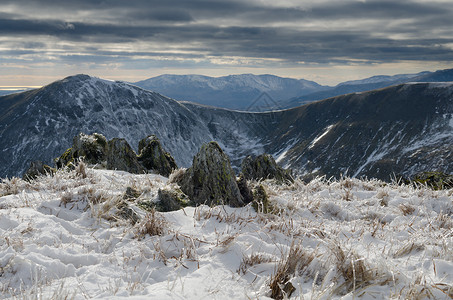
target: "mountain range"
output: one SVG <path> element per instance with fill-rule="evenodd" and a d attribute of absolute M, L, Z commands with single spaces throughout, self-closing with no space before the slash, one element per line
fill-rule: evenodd
<path fill-rule="evenodd" d="M 453 69 L 447 69 L 445 70 L 439 70 L 435 72 L 430 72 L 426 71 L 415 74 L 403 74 L 391 76 L 375 76 L 359 80 L 343 82 L 334 87 L 330 87 L 326 89 L 305 95 L 301 95 L 283 102 L 279 105 L 283 108 L 291 108 L 315 101 L 350 93 L 369 91 L 394 85 L 411 82 L 448 82 L 453 81 Z"/>
<path fill-rule="evenodd" d="M 291 109 L 259 113 L 243 112 L 211 107 L 188 102 L 179 102 L 165 96 L 122 82 L 109 81 L 85 75 L 75 75 L 38 89 L 0 97 L 0 177 L 19 175 L 25 170 L 31 160 L 39 159 L 49 163 L 71 146 L 73 137 L 80 132 L 100 132 L 108 138 L 123 137 L 137 150 L 138 141 L 150 134 L 154 134 L 161 140 L 163 147 L 174 156 L 179 166 L 186 167 L 191 165 L 193 156 L 204 142 L 216 140 L 230 157 L 233 165 L 237 168 L 244 157 L 252 154 L 271 153 L 282 166 L 293 168 L 296 173 L 304 176 L 325 175 L 338 177 L 342 175 L 373 177 L 388 180 L 393 173 L 408 176 L 423 170 L 442 170 L 448 173 L 453 171 L 453 83 L 422 83 L 402 84 L 368 92 L 356 93 L 335 97 Z"/>
<path fill-rule="evenodd" d="M 285 78 L 272 75 L 263 75 L 243 74 L 241 75 L 232 75 L 220 77 L 213 77 L 198 75 L 162 75 L 133 83 L 134 85 L 166 95 L 176 100 L 196 102 L 200 104 L 232 109 L 251 111 L 259 110 L 260 102 L 263 96 L 267 97 L 267 106 L 278 106 L 279 101 L 324 90 L 328 88 L 320 85 L 315 82 L 302 79 Z"/>
<path fill-rule="evenodd" d="M 381 75 L 358 80 L 343 82 L 333 87 L 320 85 L 315 82 L 302 79 L 285 78 L 272 75 L 259 75 L 247 74 L 218 77 L 211 77 L 199 75 L 162 75 L 133 83 L 134 85 L 163 94 L 179 101 L 188 101 L 211 106 L 246 111 L 264 111 L 291 108 L 315 101 L 350 93 L 368 91 L 393 85 L 410 82 L 436 82 L 453 80 L 453 68 L 434 72 L 427 71 L 414 74 L 400 74 L 391 76 Z"/>

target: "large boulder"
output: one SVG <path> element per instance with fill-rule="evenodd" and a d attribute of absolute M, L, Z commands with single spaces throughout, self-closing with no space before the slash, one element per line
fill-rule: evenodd
<path fill-rule="evenodd" d="M 106 157 L 107 161 L 107 169 L 115 170 L 119 170 L 137 174 L 145 173 L 146 171 L 137 159 L 137 155 L 125 139 L 118 138 L 114 138 L 108 142 L 107 153 Z"/>
<path fill-rule="evenodd" d="M 210 142 L 203 145 L 200 150 L 193 159 L 193 165 L 185 173 L 178 177 L 177 182 L 180 186 L 182 191 L 189 196 L 193 204 L 198 205 L 198 204 L 217 205 L 224 204 L 236 207 L 243 206 L 244 202 L 238 187 L 235 174 L 231 167 L 229 158 L 222 150 L 216 142 Z"/>
<path fill-rule="evenodd" d="M 107 151 L 108 145 L 106 138 L 102 134 L 94 133 L 91 135 L 81 133 L 73 138 L 73 143 L 72 148 L 67 149 L 62 155 L 55 160 L 56 166 L 59 168 L 64 167 L 69 165 L 67 164 L 74 163 L 78 159 L 83 159 L 85 163 L 91 165 L 100 164 L 104 164 L 106 160 Z"/>
<path fill-rule="evenodd" d="M 274 179 L 278 182 L 282 183 L 293 182 L 294 180 L 291 173 L 291 170 L 285 169 L 277 165 L 277 164 L 272 156 L 268 154 L 263 154 L 256 157 L 248 156 L 244 159 L 241 165 L 242 173 L 245 179 L 248 180 Z"/>
<path fill-rule="evenodd" d="M 155 135 L 151 135 L 139 141 L 138 156 L 138 160 L 145 169 L 154 171 L 161 175 L 168 177 L 177 167 L 176 163 L 173 157 L 168 153 L 164 151 L 158 139 Z"/>

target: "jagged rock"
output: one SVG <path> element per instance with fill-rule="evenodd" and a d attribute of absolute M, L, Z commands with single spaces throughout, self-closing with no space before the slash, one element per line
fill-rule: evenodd
<path fill-rule="evenodd" d="M 215 205 L 224 204 L 236 207 L 245 205 L 237 184 L 235 174 L 231 167 L 229 158 L 222 150 L 216 142 L 210 142 L 203 145 L 200 150 L 193 159 L 193 165 L 182 175 L 178 179 L 178 183 L 185 194 L 187 194 L 195 205 L 200 204 Z"/>
<path fill-rule="evenodd" d="M 42 163 L 44 162 L 38 161 L 34 161 L 30 163 L 30 166 L 25 173 L 24 173 L 22 178 L 25 180 L 32 180 L 39 176 L 39 175 L 54 174 L 54 170 L 49 166 Z"/>
<path fill-rule="evenodd" d="M 276 179 L 275 180 L 281 183 L 292 182 L 294 181 L 292 177 L 291 170 L 287 169 L 283 169 L 282 167 L 278 166 L 274 159 L 271 155 L 267 154 L 263 154 L 254 158 L 251 156 L 247 156 L 243 161 L 241 165 L 242 173 L 246 180 Z"/>
<path fill-rule="evenodd" d="M 83 159 L 85 163 L 92 165 L 97 164 L 101 164 L 105 163 L 107 151 L 108 144 L 106 138 L 102 134 L 94 133 L 91 135 L 81 133 L 73 138 L 73 146 L 65 151 L 61 156 L 55 159 L 55 161 L 57 168 L 62 168 L 74 163 L 76 159 Z"/>
<path fill-rule="evenodd" d="M 83 157 L 85 163 L 90 164 L 100 164 L 106 160 L 107 146 L 107 140 L 102 134 L 94 133 L 91 135 L 87 135 L 83 133 L 78 134 L 73 140 L 72 154 L 73 158 L 79 158 Z"/>
<path fill-rule="evenodd" d="M 159 174 L 168 177 L 177 167 L 176 163 L 173 157 L 168 153 L 164 151 L 158 139 L 155 135 L 151 135 L 139 141 L 139 146 L 138 150 L 139 152 L 138 159 L 144 168 L 148 170 L 154 170 Z"/>
<path fill-rule="evenodd" d="M 55 162 L 56 168 L 63 168 L 70 165 L 74 163 L 74 159 L 72 155 L 72 148 L 68 148 L 62 155 L 54 160 Z"/>
<path fill-rule="evenodd" d="M 190 199 L 183 192 L 178 189 L 159 189 L 158 192 L 159 203 L 156 207 L 157 211 L 166 212 L 178 210 L 187 206 L 190 204 Z"/>
<path fill-rule="evenodd" d="M 106 157 L 107 159 L 107 169 L 118 170 L 126 171 L 126 172 L 138 174 L 143 173 L 146 171 L 138 161 L 136 154 L 134 151 L 125 139 L 118 138 L 114 138 L 108 142 L 107 153 Z"/>

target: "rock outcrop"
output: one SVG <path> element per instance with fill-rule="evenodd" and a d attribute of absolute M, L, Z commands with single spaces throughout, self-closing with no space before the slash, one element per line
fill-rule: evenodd
<path fill-rule="evenodd" d="M 126 171 L 126 172 L 138 174 L 145 173 L 145 168 L 140 164 L 134 151 L 125 139 L 115 138 L 108 142 L 107 159 L 107 169 L 118 170 Z"/>
<path fill-rule="evenodd" d="M 138 174 L 149 172 L 154 172 L 167 177 L 177 168 L 174 158 L 167 152 L 163 148 L 156 136 L 151 135 L 146 138 L 141 140 L 139 144 L 139 154 L 138 156 L 125 139 L 115 138 L 109 141 L 102 135 L 97 133 L 90 135 L 82 133 L 73 138 L 73 146 L 65 151 L 61 156 L 55 159 L 56 168 L 62 168 L 77 164 L 77 160 L 82 160 L 89 165 L 96 165 L 110 169 L 120 170 Z"/>
<path fill-rule="evenodd" d="M 138 154 L 138 160 L 145 169 L 149 170 L 153 170 L 162 175 L 168 177 L 177 167 L 176 163 L 174 159 L 169 153 L 164 151 L 159 141 L 155 135 L 151 135 L 139 141 Z"/>
<path fill-rule="evenodd" d="M 242 173 L 245 179 L 249 180 L 275 179 L 278 183 L 294 182 L 290 169 L 284 169 L 277 164 L 272 156 L 268 154 L 262 154 L 256 157 L 248 156 L 243 160 L 241 165 Z"/>
<path fill-rule="evenodd" d="M 106 138 L 102 134 L 94 133 L 91 135 L 81 133 L 73 138 L 73 144 L 72 148 L 67 149 L 62 155 L 55 160 L 57 168 L 65 167 L 72 163 L 73 165 L 77 159 L 83 159 L 84 162 L 90 165 L 101 164 L 105 164 L 107 153 L 108 148 L 108 144 Z"/>
<path fill-rule="evenodd" d="M 210 142 L 203 145 L 200 150 L 193 159 L 193 165 L 185 173 L 178 177 L 177 182 L 180 186 L 182 191 L 189 196 L 193 204 L 198 205 L 198 204 L 217 205 L 224 204 L 236 207 L 243 206 L 244 202 L 238 187 L 235 174 L 231 167 L 229 158 L 222 150 L 216 142 Z"/>

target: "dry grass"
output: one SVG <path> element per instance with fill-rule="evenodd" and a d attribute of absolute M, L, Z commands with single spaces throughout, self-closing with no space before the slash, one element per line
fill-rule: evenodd
<path fill-rule="evenodd" d="M 154 236 L 158 235 L 159 237 L 168 231 L 168 225 L 164 217 L 154 209 L 151 209 L 151 211 L 147 213 L 145 217 L 137 224 L 136 233 L 136 237 L 140 239 L 147 235 Z"/>
<path fill-rule="evenodd" d="M 425 247 L 424 245 L 412 242 L 410 242 L 406 244 L 394 253 L 393 256 L 395 258 L 399 258 L 410 254 L 413 252 L 417 252 L 421 251 L 425 249 Z"/>
<path fill-rule="evenodd" d="M 10 179 L 6 178 L 0 180 L 2 180 L 0 184 L 0 197 L 10 195 L 14 195 L 19 193 L 30 186 L 30 184 L 17 177 L 13 177 Z"/>
<path fill-rule="evenodd" d="M 275 273 L 271 276 L 269 286 L 271 290 L 270 297 L 274 299 L 285 299 L 290 297 L 295 290 L 295 288 L 289 280 L 298 272 L 302 272 L 312 262 L 315 257 L 313 253 L 307 253 L 299 243 L 293 242 L 290 248 L 288 255 L 279 262 L 276 269 Z"/>
<path fill-rule="evenodd" d="M 400 209 L 404 216 L 411 215 L 415 212 L 416 208 L 413 206 L 409 204 L 401 204 L 400 206 L 399 204 L 399 209 Z"/>
<path fill-rule="evenodd" d="M 242 275 L 246 274 L 246 273 L 250 267 L 261 264 L 266 263 L 272 262 L 273 258 L 267 254 L 265 253 L 252 253 L 252 254 L 248 256 L 244 256 L 237 271 L 238 274 Z"/>
<path fill-rule="evenodd" d="M 347 255 L 338 244 L 331 249 L 334 255 L 335 255 L 337 268 L 344 280 L 344 283 L 337 288 L 340 293 L 342 289 L 344 293 L 357 290 L 357 288 L 362 287 L 368 284 L 375 279 L 373 272 L 366 267 L 363 259 L 359 257 L 355 252 L 351 252 Z"/>
<path fill-rule="evenodd" d="M 83 161 L 79 161 L 79 162 L 75 168 L 75 172 L 77 176 L 81 177 L 83 179 L 87 178 L 87 171 L 85 163 Z"/>

